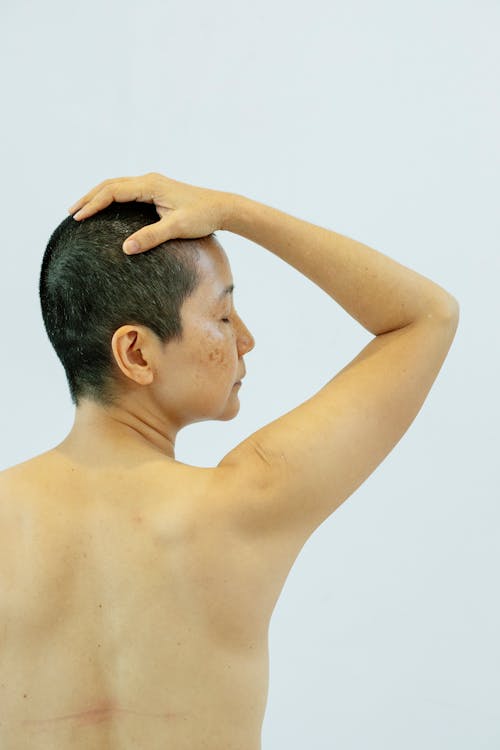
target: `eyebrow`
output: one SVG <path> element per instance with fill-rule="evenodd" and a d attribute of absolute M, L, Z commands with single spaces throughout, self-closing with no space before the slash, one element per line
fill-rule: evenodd
<path fill-rule="evenodd" d="M 218 298 L 220 300 L 228 294 L 232 294 L 234 289 L 234 284 L 232 284 L 228 286 L 224 288 L 224 289 L 220 294 Z"/>

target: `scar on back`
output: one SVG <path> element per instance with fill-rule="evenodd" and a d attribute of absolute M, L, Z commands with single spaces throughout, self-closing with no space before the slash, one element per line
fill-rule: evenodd
<path fill-rule="evenodd" d="M 49 727 L 64 722 L 75 721 L 77 726 L 83 726 L 100 723 L 111 719 L 121 713 L 135 714 L 141 716 L 164 719 L 169 719 L 181 715 L 181 714 L 169 712 L 163 713 L 149 713 L 136 711 L 119 707 L 108 701 L 82 712 L 75 713 L 43 719 L 36 719 L 24 720 L 20 723 L 24 726 L 41 727 L 39 728 Z"/>

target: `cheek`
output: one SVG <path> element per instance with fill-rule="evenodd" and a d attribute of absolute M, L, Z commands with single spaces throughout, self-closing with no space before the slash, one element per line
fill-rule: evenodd
<path fill-rule="evenodd" d="M 223 380 L 227 373 L 228 377 L 230 373 L 234 372 L 235 366 L 235 359 L 234 355 L 227 344 L 206 342 L 208 343 L 206 358 L 206 365 Z"/>
<path fill-rule="evenodd" d="M 216 365 L 225 365 L 227 362 L 227 353 L 225 349 L 216 345 L 208 351 L 208 361 Z"/>
<path fill-rule="evenodd" d="M 200 349 L 202 364 L 221 373 L 221 370 L 229 372 L 234 370 L 235 364 L 237 357 L 235 346 L 231 336 L 227 332 L 210 329 L 205 329 L 205 334 L 202 345 Z"/>

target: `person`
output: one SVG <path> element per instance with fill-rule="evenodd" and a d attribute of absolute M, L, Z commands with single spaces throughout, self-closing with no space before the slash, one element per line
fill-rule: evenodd
<path fill-rule="evenodd" d="M 459 320 L 459 302 L 440 285 L 362 243 L 239 194 L 193 186 L 156 173 L 103 181 L 71 207 L 66 241 L 52 239 L 53 269 L 46 257 L 42 304 L 48 330 L 64 359 L 77 407 L 72 429 L 57 447 L 0 473 L 2 616 L 0 747 L 11 748 L 186 748 L 258 750 L 266 704 L 269 672 L 268 631 L 271 616 L 294 561 L 311 534 L 372 474 L 409 428 L 424 403 L 452 344 Z M 175 438 L 182 426 L 204 419 L 230 420 L 238 413 L 245 360 L 256 341 L 236 311 L 232 291 L 234 281 L 226 254 L 214 234 L 218 229 L 235 233 L 270 251 L 310 279 L 374 336 L 359 354 L 310 398 L 239 443 L 212 468 L 192 466 L 175 459 Z M 175 255 L 172 267 L 196 273 L 179 297 L 181 327 L 169 337 L 142 322 L 140 300 L 149 311 L 149 288 L 142 283 L 115 320 L 98 296 L 134 288 L 134 274 L 142 281 L 148 257 L 157 259 L 154 274 L 163 280 L 169 252 Z M 122 218 L 135 205 L 151 208 L 155 220 Z M 108 286 L 92 270 L 106 262 Z M 114 327 L 107 339 L 95 311 Z M 325 331 L 329 323 L 324 319 L 310 323 Z"/>

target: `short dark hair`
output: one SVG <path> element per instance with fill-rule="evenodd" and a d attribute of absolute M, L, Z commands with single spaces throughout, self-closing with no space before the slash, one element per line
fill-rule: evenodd
<path fill-rule="evenodd" d="M 70 215 L 62 221 L 50 237 L 43 257 L 39 283 L 39 293 L 43 319 L 48 336 L 65 370 L 72 402 L 78 408 L 81 398 L 87 398 L 104 406 L 115 405 L 120 395 L 118 380 L 119 368 L 114 358 L 111 343 L 113 334 L 122 324 L 140 324 L 152 330 L 163 344 L 172 339 L 181 340 L 183 331 L 180 310 L 183 302 L 198 286 L 200 278 L 197 262 L 201 243 L 199 239 L 172 239 L 145 253 L 129 256 L 122 251 L 122 244 L 126 237 L 144 226 L 160 220 L 155 207 L 150 203 L 115 203 L 79 223 Z"/>

